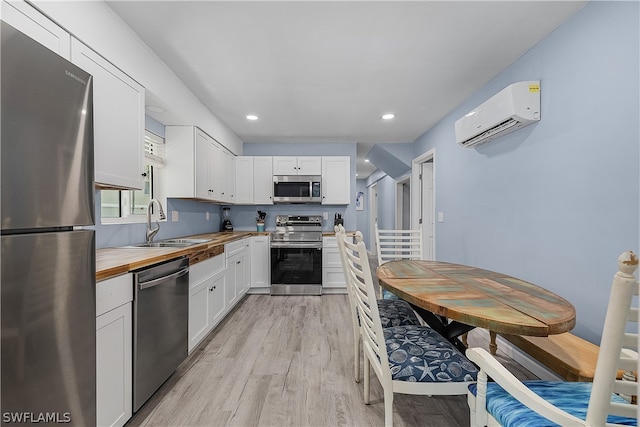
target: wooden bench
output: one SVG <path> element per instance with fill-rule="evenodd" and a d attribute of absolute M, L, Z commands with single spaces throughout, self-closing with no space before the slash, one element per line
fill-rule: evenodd
<path fill-rule="evenodd" d="M 502 337 L 567 381 L 593 381 L 599 351 L 600 347 L 568 332 L 546 337 L 537 337 L 501 334 Z"/>

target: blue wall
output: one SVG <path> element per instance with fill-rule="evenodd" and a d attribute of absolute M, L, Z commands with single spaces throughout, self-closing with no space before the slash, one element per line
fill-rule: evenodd
<path fill-rule="evenodd" d="M 592 2 L 534 47 L 415 142 L 414 157 L 435 148 L 436 211 L 444 213 L 444 223 L 436 223 L 436 259 L 472 265 L 513 275 L 550 289 L 572 302 L 577 308 L 577 326 L 573 332 L 593 342 L 599 342 L 612 278 L 617 269 L 616 259 L 623 250 L 638 250 L 639 228 L 639 75 L 639 6 L 637 2 Z M 541 122 L 477 148 L 462 148 L 455 143 L 454 121 L 511 83 L 523 80 L 541 80 Z"/>

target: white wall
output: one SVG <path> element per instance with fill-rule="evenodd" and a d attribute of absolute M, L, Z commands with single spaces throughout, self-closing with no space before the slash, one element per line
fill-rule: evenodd
<path fill-rule="evenodd" d="M 444 213 L 445 222 L 436 224 L 436 251 L 439 260 L 472 265 L 513 275 L 550 289 L 569 300 L 577 308 L 577 325 L 573 333 L 599 343 L 612 277 L 616 270 L 616 259 L 623 250 L 639 250 L 639 140 L 639 6 L 637 2 L 591 2 L 591 3 L 519 59 L 415 142 L 414 157 L 436 147 L 436 210 Z M 454 137 L 454 121 L 509 84 L 521 80 L 541 80 L 541 122 L 474 149 L 458 147 Z"/>
<path fill-rule="evenodd" d="M 142 85 L 165 103 L 179 119 L 179 123 L 162 123 L 166 125 L 197 125 L 236 155 L 242 154 L 242 142 L 227 126 L 211 113 L 177 77 L 103 1 L 35 1 L 34 5 L 76 37 L 92 48 Z"/>

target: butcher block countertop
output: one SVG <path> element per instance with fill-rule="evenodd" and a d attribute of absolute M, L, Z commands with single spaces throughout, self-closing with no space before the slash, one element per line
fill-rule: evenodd
<path fill-rule="evenodd" d="M 100 281 L 126 273 L 130 271 L 182 256 L 188 256 L 191 265 L 214 256 L 224 253 L 224 244 L 250 236 L 269 235 L 270 232 L 235 231 L 233 232 L 222 232 L 185 236 L 185 238 L 212 239 L 211 241 L 186 247 L 163 247 L 155 248 L 133 247 L 128 246 L 98 249 L 96 253 L 96 280 Z"/>

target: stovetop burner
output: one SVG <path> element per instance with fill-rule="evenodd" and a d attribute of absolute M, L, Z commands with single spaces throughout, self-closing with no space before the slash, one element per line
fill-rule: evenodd
<path fill-rule="evenodd" d="M 322 242 L 322 216 L 318 215 L 298 216 L 300 215 L 278 215 L 276 218 L 276 229 L 272 234 L 272 245 L 293 244 L 299 242 Z"/>

